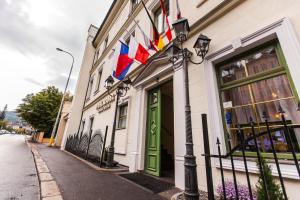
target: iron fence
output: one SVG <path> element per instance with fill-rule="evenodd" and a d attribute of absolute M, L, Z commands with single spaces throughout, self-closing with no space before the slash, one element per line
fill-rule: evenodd
<path fill-rule="evenodd" d="M 265 111 L 263 114 L 263 121 L 259 125 L 263 127 L 263 131 L 256 130 L 258 123 L 254 122 L 252 118 L 249 118 L 248 129 L 248 134 L 245 134 L 245 128 L 241 125 L 237 125 L 236 130 L 239 143 L 232 147 L 232 139 L 229 133 L 227 134 L 226 145 L 227 152 L 224 156 L 221 151 L 221 142 L 218 137 L 216 142 L 217 148 L 217 154 L 210 154 L 209 137 L 207 123 L 207 118 L 206 113 L 202 115 L 204 150 L 203 156 L 205 157 L 207 183 L 208 195 L 209 200 L 215 199 L 215 192 L 214 188 L 211 163 L 211 159 L 214 158 L 219 165 L 219 169 L 221 177 L 221 184 L 219 185 L 222 193 L 220 199 L 242 199 L 239 192 L 237 176 L 237 169 L 235 165 L 235 160 L 242 161 L 243 165 L 244 176 L 246 176 L 247 185 L 249 197 L 251 200 L 256 199 L 255 194 L 252 187 L 254 180 L 250 178 L 249 164 L 249 160 L 256 162 L 258 175 L 261 178 L 263 191 L 265 199 L 270 200 L 269 190 L 263 163 L 266 159 L 262 160 L 266 155 L 263 151 L 266 147 L 262 146 L 268 146 L 268 152 L 267 163 L 275 163 L 276 168 L 278 175 L 280 190 L 283 195 L 283 199 L 288 199 L 288 195 L 286 191 L 285 180 L 282 174 L 282 164 L 279 150 L 275 146 L 274 138 L 275 134 L 281 132 L 285 138 L 287 151 L 285 160 L 295 167 L 300 181 L 300 174 L 299 163 L 297 157 L 297 153 L 299 153 L 299 143 L 295 142 L 295 133 L 300 133 L 300 125 L 291 125 L 286 119 L 283 109 L 279 108 L 279 114 L 280 120 L 276 122 L 276 125 L 269 121 Z M 228 198 L 228 194 L 226 194 L 226 179 L 233 179 L 232 183 L 234 187 L 233 197 Z M 225 176 L 224 160 L 229 161 L 231 173 L 230 177 Z M 265 138 L 265 144 L 261 142 L 261 137 Z M 250 152 L 252 156 L 248 156 Z"/>
<path fill-rule="evenodd" d="M 104 150 L 106 139 L 108 128 L 107 126 L 105 131 L 104 138 L 103 137 L 103 133 L 102 135 L 101 130 L 96 130 L 93 134 L 92 132 L 88 133 L 85 133 L 81 135 L 78 134 L 70 135 L 67 139 L 65 147 L 65 150 L 84 159 L 91 161 L 91 162 L 99 164 L 101 166 L 103 158 Z"/>

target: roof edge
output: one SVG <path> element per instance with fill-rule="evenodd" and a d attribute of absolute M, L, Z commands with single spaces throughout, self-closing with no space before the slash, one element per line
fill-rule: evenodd
<path fill-rule="evenodd" d="M 113 9 L 117 2 L 117 0 L 114 0 L 109 9 L 103 21 L 96 34 L 92 42 L 93 45 L 96 49 L 95 41 L 100 33 L 102 29 L 110 15 Z"/>

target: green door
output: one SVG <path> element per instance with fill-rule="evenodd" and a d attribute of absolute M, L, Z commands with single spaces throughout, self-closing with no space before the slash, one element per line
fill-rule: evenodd
<path fill-rule="evenodd" d="M 150 91 L 148 96 L 147 123 L 146 144 L 146 148 L 145 155 L 146 155 L 145 162 L 145 172 L 152 175 L 159 176 L 160 176 L 160 159 L 161 147 L 160 142 L 161 120 L 161 94 L 160 89 L 156 89 L 152 91 Z"/>

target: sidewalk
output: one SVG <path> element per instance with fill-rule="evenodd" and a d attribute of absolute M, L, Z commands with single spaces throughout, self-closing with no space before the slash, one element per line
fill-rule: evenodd
<path fill-rule="evenodd" d="M 50 148 L 44 145 L 37 145 L 40 154 L 47 165 L 51 173 L 58 185 L 64 200 L 138 200 L 165 200 L 161 197 L 151 193 L 125 180 L 114 174 L 97 171 L 82 162 L 62 151 L 55 148 Z"/>

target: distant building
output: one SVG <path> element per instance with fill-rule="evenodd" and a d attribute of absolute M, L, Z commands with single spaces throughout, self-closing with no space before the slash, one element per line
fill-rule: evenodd
<path fill-rule="evenodd" d="M 55 145 L 57 146 L 61 146 L 62 140 L 65 133 L 65 129 L 67 125 L 71 109 L 71 104 L 73 103 L 69 101 L 65 101 L 67 102 L 64 102 L 63 108 L 61 113 L 61 117 L 59 123 L 58 130 L 57 128 L 57 133 L 55 139 Z"/>

